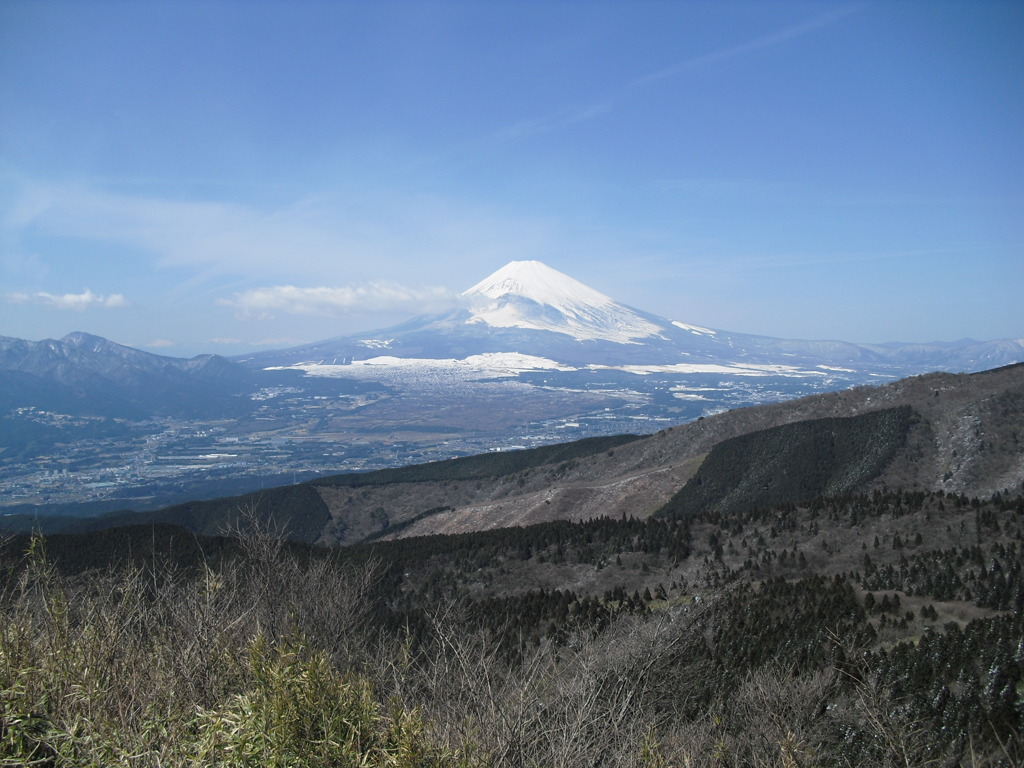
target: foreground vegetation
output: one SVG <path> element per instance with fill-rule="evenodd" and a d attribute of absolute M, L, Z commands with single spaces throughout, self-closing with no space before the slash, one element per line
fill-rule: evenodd
<path fill-rule="evenodd" d="M 148 527 L 84 537 L 8 540 L 3 555 L 3 591 L 0 597 L 0 765 L 95 766 L 832 766 L 1019 765 L 1024 759 L 1024 593 L 1020 499 L 980 501 L 941 495 L 896 493 L 831 498 L 725 515 L 712 511 L 681 517 L 557 524 L 455 537 L 405 540 L 340 551 L 298 547 L 251 527 L 219 539 L 199 539 L 176 529 Z"/>

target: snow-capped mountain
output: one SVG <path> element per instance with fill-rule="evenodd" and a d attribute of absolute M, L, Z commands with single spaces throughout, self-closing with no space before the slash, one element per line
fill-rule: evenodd
<path fill-rule="evenodd" d="M 461 295 L 471 302 L 469 324 L 481 323 L 492 328 L 514 328 L 549 331 L 565 334 L 579 341 L 598 340 L 622 343 L 634 343 L 647 338 L 660 336 L 663 327 L 647 318 L 641 313 L 538 261 L 513 261 L 467 290 Z"/>
<path fill-rule="evenodd" d="M 486 359 L 489 372 L 500 366 L 500 356 L 515 356 L 509 374 L 521 373 L 523 355 L 539 360 L 537 368 L 581 369 L 612 368 L 636 374 L 674 374 L 724 372 L 755 374 L 763 370 L 800 375 L 821 375 L 823 371 L 841 372 L 854 381 L 870 376 L 897 377 L 936 370 L 973 371 L 1024 361 L 1024 340 L 977 342 L 969 340 L 948 343 L 863 345 L 839 341 L 788 340 L 722 331 L 650 314 L 626 305 L 538 261 L 513 261 L 463 292 L 465 307 L 442 315 L 420 317 L 398 326 L 356 335 L 337 337 L 309 345 L 253 355 L 240 361 L 263 367 L 294 367 L 323 373 L 331 366 L 346 365 L 409 368 L 413 361 L 435 366 L 448 362 Z"/>
<path fill-rule="evenodd" d="M 720 358 L 720 350 L 727 342 L 712 330 L 678 324 L 620 303 L 573 278 L 536 261 L 513 261 L 463 292 L 464 307 L 439 315 L 418 317 L 395 327 L 348 336 L 343 336 L 289 349 L 258 353 L 240 360 L 249 364 L 266 366 L 339 365 L 372 361 L 377 364 L 396 359 L 432 361 L 463 360 L 474 356 L 527 355 L 563 366 L 672 364 L 690 360 L 712 361 Z"/>

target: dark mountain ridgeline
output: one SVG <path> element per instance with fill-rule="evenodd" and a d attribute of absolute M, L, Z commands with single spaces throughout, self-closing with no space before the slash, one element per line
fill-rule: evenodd
<path fill-rule="evenodd" d="M 189 502 L 154 511 L 143 512 L 121 511 L 90 517 L 74 517 L 13 516 L 9 521 L 0 523 L 8 529 L 49 531 L 68 534 L 89 532 L 143 524 L 172 525 L 194 534 L 209 536 L 225 535 L 253 523 L 277 532 L 289 541 L 311 543 L 317 541 L 329 520 L 325 504 L 312 486 L 300 484 L 273 488 L 228 498 Z"/>
<path fill-rule="evenodd" d="M 8 530 L 80 531 L 141 521 L 175 523 L 200 533 L 217 534 L 234 524 L 241 510 L 253 509 L 297 541 L 354 544 L 366 539 L 461 532 L 566 519 L 644 517 L 664 506 L 693 512 L 705 509 L 740 510 L 751 505 L 797 504 L 819 495 L 868 491 L 876 487 L 980 494 L 1019 493 L 1024 475 L 1024 369 L 1023 365 L 970 375 L 933 374 L 885 385 L 811 397 L 791 402 L 732 411 L 642 437 L 600 438 L 521 451 L 499 452 L 380 471 L 329 476 L 247 495 L 190 503 L 148 513 L 119 513 L 88 520 L 60 520 L 34 516 L 6 517 L 3 522 Z"/>
<path fill-rule="evenodd" d="M 226 498 L 189 502 L 150 512 L 121 511 L 87 518 L 50 517 L 37 515 L 12 515 L 0 520 L 0 528 L 49 531 L 66 533 L 95 530 L 134 524 L 157 523 L 171 524 L 201 535 L 217 535 L 236 527 L 244 516 L 249 516 L 293 541 L 312 543 L 319 540 L 330 518 L 327 507 L 316 488 L 325 487 L 357 488 L 428 482 L 448 483 L 453 481 L 495 478 L 533 467 L 576 460 L 598 452 L 609 451 L 640 438 L 632 435 L 596 438 L 520 451 L 498 452 L 400 468 L 330 476 L 298 484 L 278 487 Z"/>
<path fill-rule="evenodd" d="M 850 417 L 807 420 L 759 431 L 729 439 L 715 445 L 695 475 L 657 514 L 691 514 L 708 510 L 728 514 L 754 507 L 769 507 L 786 503 L 799 504 L 820 496 L 838 496 L 864 488 L 881 473 L 904 443 L 915 415 L 909 405 Z"/>
<path fill-rule="evenodd" d="M 0 406 L 5 414 L 20 409 L 35 409 L 76 416 L 110 417 L 115 415 L 121 418 L 142 419 L 148 417 L 145 409 L 126 403 L 115 394 L 107 392 L 98 381 L 86 386 L 58 381 L 39 374 L 15 370 L 1 370 L 0 378 L 4 386 L 0 388 Z"/>
<path fill-rule="evenodd" d="M 502 451 L 391 469 L 385 469 L 364 473 L 350 473 L 318 478 L 314 483 L 319 486 L 358 487 L 399 483 L 464 481 L 495 478 L 546 465 L 581 459 L 641 439 L 640 435 L 618 435 L 606 437 L 598 437 L 522 450 Z"/>
<path fill-rule="evenodd" d="M 851 486 L 852 477 L 864 488 L 882 487 L 988 495 L 1000 491 L 1019 492 L 1024 474 L 1024 457 L 1018 437 L 1024 434 L 1024 365 L 970 375 L 932 374 L 877 387 L 864 387 L 787 402 L 732 411 L 672 428 L 619 447 L 611 456 L 601 452 L 572 464 L 524 471 L 491 483 L 410 486 L 406 495 L 365 490 L 359 494 L 324 494 L 335 521 L 382 509 L 394 524 L 446 506 L 404 530 L 403 535 L 462 532 L 481 527 L 526 524 L 561 518 L 579 520 L 601 514 L 613 517 L 649 514 L 664 504 L 687 483 L 704 456 L 725 440 L 807 420 L 842 418 L 907 407 L 917 415 L 905 422 L 900 415 L 893 421 L 866 419 L 860 424 L 878 427 L 877 436 L 864 431 L 853 445 L 864 446 L 878 439 L 861 453 L 849 451 L 843 456 L 849 479 L 835 488 Z M 805 465 L 794 467 L 792 478 L 817 476 L 813 455 L 798 457 Z M 898 439 L 886 430 L 886 423 L 906 430 Z M 795 501 L 806 497 L 801 493 L 789 497 Z"/>
<path fill-rule="evenodd" d="M 0 339 L 0 371 L 5 387 L 17 387 L 21 392 L 18 403 L 61 413 L 137 419 L 158 415 L 232 417 L 247 407 L 245 396 L 253 390 L 259 379 L 259 374 L 217 355 L 202 355 L 188 360 L 155 355 L 119 345 L 102 338 L 83 333 L 72 333 L 60 340 L 33 342 L 7 338 Z"/>

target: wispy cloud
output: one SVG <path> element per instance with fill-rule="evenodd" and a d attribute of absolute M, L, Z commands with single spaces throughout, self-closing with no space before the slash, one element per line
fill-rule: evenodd
<path fill-rule="evenodd" d="M 56 238 L 70 238 L 115 254 L 110 244 L 122 246 L 119 257 L 154 261 L 157 266 L 182 269 L 193 275 L 188 290 L 223 275 L 242 276 L 250 282 L 365 280 L 393 277 L 401 269 L 407 282 L 428 280 L 439 263 L 453 273 L 484 258 L 496 266 L 551 245 L 551 224 L 547 219 L 512 217 L 477 203 L 356 184 L 311 192 L 307 197 L 273 207 L 205 200 L 188 201 L 117 193 L 86 184 L 22 182 L 17 216 L 8 216 L 4 222 L 13 239 L 34 247 Z M 55 268 L 60 254 L 47 253 Z"/>
<path fill-rule="evenodd" d="M 612 109 L 611 100 L 587 105 L 569 107 L 543 116 L 522 120 L 496 132 L 492 138 L 499 142 L 520 140 L 536 135 L 558 130 L 579 123 L 584 122 L 603 114 Z"/>
<path fill-rule="evenodd" d="M 279 262 L 287 253 L 321 254 L 325 257 L 337 255 L 337 237 L 322 226 L 302 203 L 266 212 L 239 204 L 210 201 L 182 201 L 113 193 L 89 185 L 32 183 L 27 185 L 16 216 L 8 217 L 7 226 L 79 239 L 123 245 L 153 254 L 166 266 L 199 265 L 216 265 L 229 271 L 239 267 L 257 268 Z"/>
<path fill-rule="evenodd" d="M 750 40 L 693 57 L 670 66 L 644 75 L 633 80 L 627 88 L 632 89 L 647 85 L 655 81 L 674 76 L 689 71 L 726 61 L 762 50 L 785 44 L 816 30 L 830 25 L 856 12 L 858 8 L 853 6 L 834 10 L 800 23 Z"/>
<path fill-rule="evenodd" d="M 234 308 L 241 319 L 273 317 L 275 313 L 330 316 L 359 312 L 385 312 L 398 310 L 432 312 L 455 306 L 459 301 L 458 295 L 444 287 L 410 287 L 388 281 L 374 281 L 364 285 L 335 287 L 300 287 L 285 285 L 257 288 L 234 294 L 231 299 L 222 299 L 217 303 Z"/>
<path fill-rule="evenodd" d="M 611 111 L 619 99 L 660 80 L 790 42 L 818 29 L 828 26 L 857 11 L 858 7 L 853 6 L 834 10 L 799 23 L 750 40 L 689 58 L 662 69 L 641 75 L 609 93 L 606 98 L 583 105 L 572 105 L 544 115 L 519 121 L 494 133 L 490 139 L 499 142 L 519 140 L 555 131 L 596 118 Z"/>
<path fill-rule="evenodd" d="M 83 311 L 95 308 L 120 308 L 129 304 L 122 294 L 99 295 L 86 288 L 82 293 L 74 294 L 54 294 L 46 292 L 24 293 L 9 293 L 5 295 L 5 300 L 10 303 L 21 304 L 31 304 L 59 310 L 70 310 Z"/>

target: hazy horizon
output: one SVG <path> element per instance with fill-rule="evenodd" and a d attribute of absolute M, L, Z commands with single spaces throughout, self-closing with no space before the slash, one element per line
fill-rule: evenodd
<path fill-rule="evenodd" d="M 38 3 L 10 0 L 0 9 L 0 334 L 36 340 L 79 330 L 175 357 L 286 346 L 383 327 L 450 306 L 461 292 L 512 260 L 536 259 L 629 306 L 689 324 L 782 338 L 920 342 L 1024 337 L 1024 97 L 1018 83 L 1024 68 L 1024 5 L 1012 2 L 676 3 L 260 2 Z"/>

